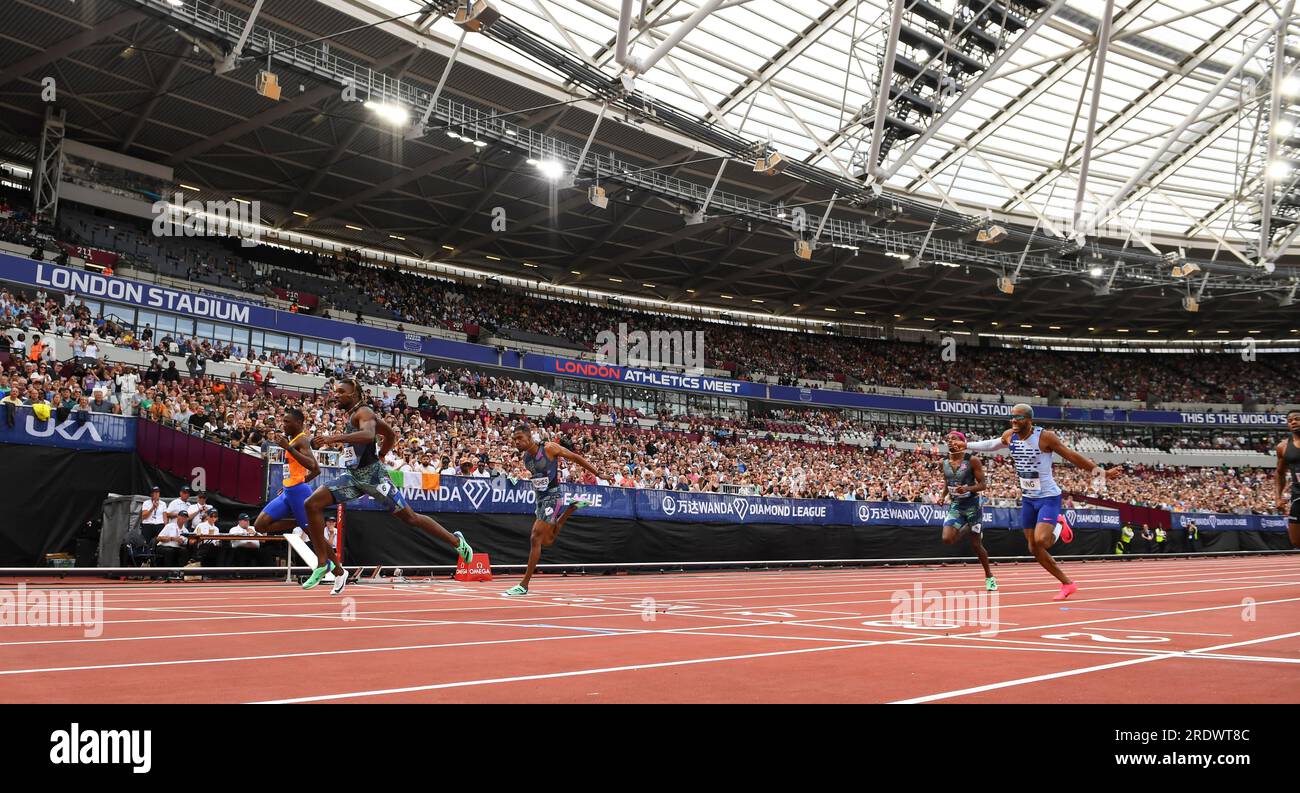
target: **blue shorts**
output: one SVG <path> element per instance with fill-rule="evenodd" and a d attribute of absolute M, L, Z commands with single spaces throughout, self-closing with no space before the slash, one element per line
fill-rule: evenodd
<path fill-rule="evenodd" d="M 1041 498 L 1022 498 L 1021 517 L 1022 529 L 1032 529 L 1039 523 L 1056 524 L 1060 514 L 1062 497 L 1059 495 Z"/>
<path fill-rule="evenodd" d="M 297 521 L 299 526 L 305 529 L 308 524 L 305 508 L 306 499 L 313 493 L 313 489 L 308 483 L 301 483 L 284 489 L 262 511 L 271 517 L 273 521 L 278 521 L 291 516 Z"/>

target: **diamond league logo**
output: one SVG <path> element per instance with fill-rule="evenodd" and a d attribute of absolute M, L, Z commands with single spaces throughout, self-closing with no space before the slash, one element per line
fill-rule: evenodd
<path fill-rule="evenodd" d="M 1067 522 L 1071 525 L 1074 525 L 1076 522 L 1076 510 L 1072 509 L 1067 509 L 1065 514 Z"/>
<path fill-rule="evenodd" d="M 934 510 L 932 506 L 928 505 L 920 505 L 918 509 L 922 521 L 929 522 L 934 514 Z"/>
<path fill-rule="evenodd" d="M 742 498 L 733 499 L 733 509 L 743 523 L 748 511 L 748 502 Z"/>
<path fill-rule="evenodd" d="M 671 496 L 665 496 L 662 500 L 661 507 L 666 516 L 673 516 L 677 510 L 677 502 L 675 498 Z"/>
<path fill-rule="evenodd" d="M 478 510 L 491 489 L 490 485 L 481 479 L 470 479 L 462 483 L 462 489 L 469 500 L 474 509 Z"/>

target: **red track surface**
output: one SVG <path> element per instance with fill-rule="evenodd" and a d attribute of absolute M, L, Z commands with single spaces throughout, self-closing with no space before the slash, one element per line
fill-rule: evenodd
<path fill-rule="evenodd" d="M 972 622 L 979 614 L 946 612 L 939 619 L 967 618 L 967 625 L 929 624 L 919 615 L 894 617 L 899 593 L 979 593 L 983 575 L 972 566 L 717 572 L 606 577 L 539 577 L 527 598 L 501 599 L 512 578 L 474 584 L 350 585 L 344 598 L 330 598 L 326 585 L 306 593 L 293 584 L 228 582 L 148 584 L 31 580 L 32 589 L 86 589 L 103 591 L 103 633 L 90 638 L 83 627 L 0 626 L 0 702 L 335 701 L 360 702 L 1300 702 L 1300 556 L 1066 564 L 1082 589 L 1066 604 L 1052 602 L 1057 583 L 1035 564 L 1000 565 L 995 633 Z"/>

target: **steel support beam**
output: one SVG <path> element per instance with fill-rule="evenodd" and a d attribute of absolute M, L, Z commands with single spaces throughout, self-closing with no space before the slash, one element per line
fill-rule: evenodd
<path fill-rule="evenodd" d="M 1161 159 L 1205 110 L 1240 73 L 1248 62 L 1270 38 L 1262 35 L 1242 53 L 1239 60 L 1232 67 L 1202 98 L 1198 105 L 1185 115 L 1183 120 L 1155 151 L 1110 198 L 1106 207 L 1100 208 L 1100 214 L 1094 219 L 1097 224 L 1103 223 L 1128 196 L 1130 192 L 1154 170 Z M 1271 29 L 1270 34 L 1279 26 L 1285 26 L 1285 19 Z"/>
<path fill-rule="evenodd" d="M 1265 4 L 1257 4 L 1247 10 L 1203 45 L 1175 71 L 1170 72 L 1146 90 L 1123 110 L 1108 120 L 1097 130 L 1094 145 L 1108 139 L 1120 130 L 1125 128 L 1145 110 L 1193 73 L 1214 55 L 1240 38 L 1267 10 Z M 1060 172 L 1080 162 L 1084 149 L 1078 146 L 1065 158 L 1063 168 L 1047 170 L 1022 190 L 1012 191 L 1017 196 L 1001 205 L 1002 211 L 1013 211 L 1018 204 L 1051 184 Z M 1093 153 L 1093 159 L 1099 159 L 1111 152 Z M 1118 39 L 1123 33 L 1112 33 L 1111 42 Z M 1150 138 L 1126 143 L 1134 146 Z"/>
<path fill-rule="evenodd" d="M 144 13 L 137 11 L 127 11 L 109 18 L 90 28 L 67 38 L 28 57 L 15 62 L 0 69 L 0 87 L 71 54 L 94 44 L 147 19 Z"/>
<path fill-rule="evenodd" d="M 888 167 L 881 171 L 880 181 L 886 181 L 894 176 L 903 165 L 910 161 L 949 120 L 959 112 L 966 102 L 1010 60 L 1068 0 L 1053 0 L 1052 5 L 1041 12 L 1030 25 L 1002 50 L 997 57 L 970 85 L 966 86 L 938 118 L 934 119 L 904 153 Z"/>
<path fill-rule="evenodd" d="M 1090 47 L 1082 46 L 1067 57 L 1057 62 L 1043 75 L 1012 100 L 998 110 L 959 145 L 954 145 L 930 166 L 922 170 L 923 174 L 933 177 L 955 164 L 970 149 L 976 147 L 1033 103 L 1053 86 L 1071 73 L 1089 57 Z M 1123 19 L 1126 23 L 1136 19 L 1157 3 L 1157 0 L 1139 0 L 1124 10 Z M 904 189 L 909 192 L 917 188 L 923 180 L 919 177 L 910 182 Z"/>
<path fill-rule="evenodd" d="M 1285 49 L 1288 30 L 1286 25 L 1279 25 L 1275 37 L 1271 78 L 1270 102 L 1268 120 L 1270 127 L 1265 131 L 1267 152 L 1264 170 L 1264 187 L 1262 199 L 1260 234 L 1258 248 L 1261 259 L 1267 257 L 1271 247 L 1271 225 L 1274 191 L 1276 187 L 1276 179 L 1272 168 L 1277 156 L 1277 145 L 1278 137 L 1274 132 L 1273 127 L 1277 122 L 1281 105 L 1282 72 L 1285 61 Z M 1281 15 L 1282 19 L 1290 20 L 1294 9 L 1294 0 L 1287 0 Z"/>
<path fill-rule="evenodd" d="M 1114 0 L 1106 0 L 1096 50 L 1096 62 L 1088 122 L 1080 163 L 1076 198 L 1073 209 L 1073 231 L 1078 235 L 1083 203 L 1087 189 L 1088 171 L 1091 159 L 1096 132 L 1097 118 L 1111 33 L 1114 8 Z"/>
<path fill-rule="evenodd" d="M 894 62 L 896 57 L 898 41 L 904 7 L 906 0 L 894 0 L 891 13 L 890 26 L 887 36 L 885 56 L 880 71 L 876 103 L 867 170 L 873 180 L 877 180 L 881 174 L 879 164 L 884 135 L 886 112 L 890 104 Z"/>
<path fill-rule="evenodd" d="M 214 135 L 203 138 L 179 150 L 166 160 L 166 164 L 174 167 L 200 154 L 205 153 L 264 126 L 310 108 L 319 102 L 340 94 L 341 87 L 331 84 L 322 84 L 286 101 L 276 102 L 266 110 L 250 118 L 232 125 Z M 418 53 L 418 48 L 411 46 L 396 50 L 370 65 L 375 70 L 384 69 Z"/>

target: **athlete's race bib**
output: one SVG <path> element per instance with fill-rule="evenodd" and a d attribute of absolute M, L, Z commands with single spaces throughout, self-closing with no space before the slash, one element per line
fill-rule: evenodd
<path fill-rule="evenodd" d="M 1029 478 L 1021 477 L 1019 479 L 1020 487 L 1023 493 L 1028 494 L 1041 492 L 1041 481 L 1037 478 Z"/>
<path fill-rule="evenodd" d="M 961 492 L 959 489 L 960 486 L 949 486 L 948 491 L 949 495 L 955 498 L 962 498 L 970 494 Z"/>
<path fill-rule="evenodd" d="M 538 491 L 544 491 L 550 488 L 550 480 L 549 476 L 536 476 L 531 478 L 531 482 L 534 489 Z"/>
<path fill-rule="evenodd" d="M 345 467 L 356 467 L 358 463 L 358 459 L 354 447 L 350 445 L 344 446 L 340 455 L 340 463 Z"/>

